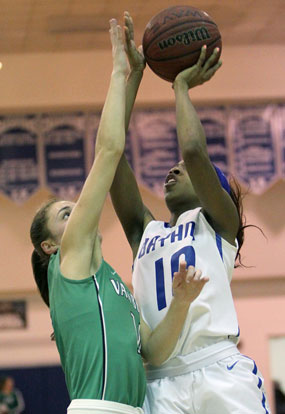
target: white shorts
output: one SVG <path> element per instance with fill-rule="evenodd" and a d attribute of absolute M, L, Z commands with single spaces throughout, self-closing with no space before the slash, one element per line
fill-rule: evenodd
<path fill-rule="evenodd" d="M 225 358 L 205 367 L 180 375 L 172 376 L 148 381 L 146 397 L 144 407 L 145 414 L 269 414 L 270 412 L 267 404 L 265 390 L 263 385 L 264 381 L 253 360 L 241 354 L 236 354 Z"/>
<path fill-rule="evenodd" d="M 71 401 L 71 402 L 67 410 L 67 414 L 144 414 L 143 410 L 137 406 L 137 408 L 127 405 L 115 402 L 102 400 L 90 399 L 75 399 Z"/>

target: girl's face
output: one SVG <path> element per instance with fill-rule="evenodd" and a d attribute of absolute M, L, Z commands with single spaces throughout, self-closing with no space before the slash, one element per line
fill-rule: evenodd
<path fill-rule="evenodd" d="M 54 253 L 60 245 L 62 236 L 64 232 L 66 225 L 72 210 L 74 207 L 75 203 L 68 201 L 58 201 L 51 205 L 47 214 L 47 226 L 49 231 L 51 235 L 49 239 L 42 242 L 42 247 L 44 251 L 48 254 Z M 53 251 L 49 252 L 47 248 L 51 247 Z"/>
<path fill-rule="evenodd" d="M 179 203 L 184 200 L 194 200 L 198 202 L 198 198 L 197 197 L 190 178 L 186 169 L 184 161 L 181 161 L 171 169 L 166 177 L 164 187 L 164 191 L 166 203 L 170 199 L 172 203 L 174 202 Z"/>

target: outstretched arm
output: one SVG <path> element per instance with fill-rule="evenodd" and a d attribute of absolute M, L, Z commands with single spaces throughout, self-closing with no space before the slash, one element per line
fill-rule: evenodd
<path fill-rule="evenodd" d="M 124 154 L 123 154 L 119 163 L 111 189 L 111 196 L 114 207 L 120 221 L 123 227 L 130 245 L 133 251 L 133 256 L 135 257 L 145 227 L 153 218 L 148 209 L 144 206 L 134 174 L 128 163 Z M 125 25 L 124 29 L 126 50 L 130 66 L 130 70 L 127 81 L 126 96 L 126 103 L 125 124 L 127 132 L 134 104 L 145 66 L 145 61 L 141 47 L 137 48 L 134 41 L 134 31 L 132 19 L 128 12 L 124 12 L 124 19 Z"/>
<path fill-rule="evenodd" d="M 236 236 L 239 224 L 238 214 L 235 206 L 230 196 L 221 186 L 214 168 L 210 160 L 207 149 L 205 133 L 194 107 L 189 96 L 188 90 L 211 79 L 221 65 L 221 62 L 214 64 L 217 59 L 218 48 L 215 50 L 209 59 L 205 62 L 206 50 L 206 46 L 204 46 L 197 64 L 181 72 L 176 78 L 173 85 L 176 101 L 176 109 L 177 131 L 179 144 L 184 162 L 194 188 L 209 222 L 220 235 L 233 244 Z"/>
<path fill-rule="evenodd" d="M 109 191 L 113 180 L 117 165 L 124 149 L 125 139 L 125 108 L 126 86 L 126 76 L 128 69 L 128 65 L 124 48 L 122 30 L 117 24 L 116 19 L 110 20 L 110 35 L 112 44 L 113 66 L 109 89 L 102 113 L 96 141 L 95 154 L 95 159 L 78 200 L 72 212 L 63 235 L 61 246 L 61 268 L 65 276 L 72 278 L 85 277 L 90 275 L 90 268 L 97 231 L 99 221 L 104 202 Z"/>
<path fill-rule="evenodd" d="M 153 365 L 158 366 L 168 359 L 175 347 L 180 335 L 188 313 L 189 307 L 194 300 L 198 297 L 205 284 L 209 281 L 208 277 L 202 275 L 201 271 L 196 269 L 192 266 L 187 267 L 186 262 L 181 262 L 179 266 L 179 271 L 174 273 L 173 284 L 173 298 L 167 313 L 165 317 L 156 328 L 152 331 L 145 322 L 141 319 L 141 328 L 142 354 L 145 359 Z"/>

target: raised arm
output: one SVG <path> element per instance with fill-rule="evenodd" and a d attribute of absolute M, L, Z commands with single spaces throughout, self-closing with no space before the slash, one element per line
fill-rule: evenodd
<path fill-rule="evenodd" d="M 102 113 L 96 140 L 95 155 L 95 159 L 78 200 L 72 211 L 62 238 L 61 249 L 61 268 L 64 274 L 68 277 L 78 277 L 78 273 L 83 277 L 89 274 L 98 225 L 104 202 L 111 186 L 118 163 L 123 152 L 125 141 L 125 108 L 126 86 L 126 76 L 128 69 L 128 65 L 124 48 L 122 30 L 113 18 L 110 22 L 110 35 L 112 44 L 113 68 L 108 92 Z"/>
<path fill-rule="evenodd" d="M 214 64 L 217 58 L 218 49 L 215 50 L 210 58 L 205 63 L 206 47 L 204 46 L 197 64 L 181 72 L 176 78 L 173 85 L 176 101 L 176 110 L 177 132 L 179 144 L 185 165 L 193 186 L 203 208 L 205 214 L 213 227 L 220 235 L 233 244 L 236 236 L 239 225 L 239 220 L 236 208 L 230 196 L 221 186 L 214 168 L 210 160 L 207 149 L 205 133 L 194 107 L 189 96 L 188 90 L 209 80 L 221 66 L 221 62 Z"/>
<path fill-rule="evenodd" d="M 199 295 L 205 284 L 209 281 L 208 277 L 202 275 L 201 271 L 196 269 L 192 266 L 187 267 L 186 262 L 181 262 L 179 266 L 179 271 L 174 273 L 173 284 L 173 298 L 167 313 L 165 317 L 156 328 L 152 331 L 145 322 L 141 319 L 141 330 L 142 352 L 143 357 L 154 366 L 158 366 L 168 359 L 175 347 L 184 325 L 189 308 L 191 304 Z"/>
<path fill-rule="evenodd" d="M 124 229 L 126 235 L 135 257 L 145 227 L 153 218 L 148 209 L 144 205 L 138 187 L 134 174 L 128 163 L 124 154 L 119 163 L 111 189 L 111 196 L 114 207 L 120 221 Z M 127 81 L 126 98 L 126 105 L 125 122 L 127 132 L 131 115 L 139 86 L 142 78 L 145 65 L 145 61 L 141 47 L 137 48 L 134 41 L 134 32 L 132 19 L 128 12 L 124 12 L 124 19 L 125 25 L 124 29 L 126 50 L 130 66 L 130 70 Z"/>

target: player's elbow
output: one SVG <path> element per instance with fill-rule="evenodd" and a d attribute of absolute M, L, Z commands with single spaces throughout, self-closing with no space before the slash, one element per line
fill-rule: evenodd
<path fill-rule="evenodd" d="M 110 137 L 106 132 L 106 136 L 101 136 L 99 141 L 98 139 L 96 143 L 96 147 L 95 151 L 97 155 L 100 152 L 110 156 L 110 157 L 119 158 L 122 156 L 124 150 L 125 144 L 125 137 L 123 132 L 121 137 L 118 136 L 116 140 L 110 139 Z"/>
<path fill-rule="evenodd" d="M 191 160 L 195 160 L 203 154 L 205 150 L 204 147 L 199 140 L 196 140 L 188 142 L 183 146 L 182 151 L 182 156 L 185 161 L 187 161 L 191 162 Z"/>
<path fill-rule="evenodd" d="M 143 357 L 147 363 L 148 362 L 151 365 L 157 367 L 161 366 L 166 360 L 168 356 L 164 355 L 162 352 L 158 351 L 152 351 L 148 350 L 145 352 L 143 352 Z"/>

